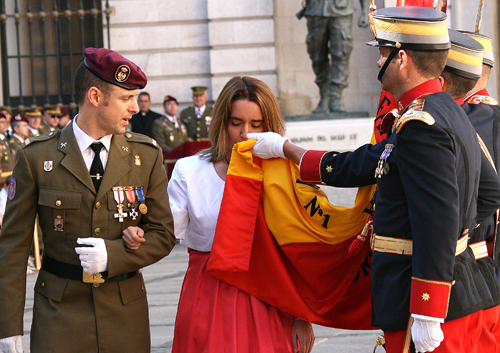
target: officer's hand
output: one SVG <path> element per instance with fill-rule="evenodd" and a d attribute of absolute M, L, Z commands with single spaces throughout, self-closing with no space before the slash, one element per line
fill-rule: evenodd
<path fill-rule="evenodd" d="M 23 353 L 22 338 L 21 334 L 16 336 L 13 336 L 5 338 L 0 339 L 0 350 L 5 353 Z"/>
<path fill-rule="evenodd" d="M 263 133 L 248 133 L 247 136 L 248 139 L 253 139 L 257 140 L 256 144 L 251 148 L 252 154 L 264 159 L 275 158 L 286 158 L 283 149 L 283 145 L 288 139 L 274 132 L 265 132 Z"/>
<path fill-rule="evenodd" d="M 367 15 L 365 14 L 361 14 L 358 19 L 358 26 L 362 28 L 365 28 L 369 26 L 369 20 Z"/>
<path fill-rule="evenodd" d="M 128 228 L 123 231 L 123 235 L 122 238 L 127 248 L 131 250 L 135 250 L 139 249 L 141 243 L 147 240 L 144 237 L 144 232 L 141 228 L 133 226 L 129 226 Z"/>
<path fill-rule="evenodd" d="M 91 237 L 89 238 L 78 238 L 76 243 L 83 245 L 90 245 L 90 247 L 79 247 L 75 248 L 76 253 L 79 254 L 79 258 L 81 262 L 81 265 L 86 273 L 96 273 L 105 272 L 108 268 L 108 256 L 104 239 L 100 238 L 95 238 Z"/>
<path fill-rule="evenodd" d="M 313 347 L 315 339 L 314 332 L 311 323 L 297 318 L 294 321 L 292 328 L 292 343 L 294 352 L 306 353 L 310 353 Z M 298 349 L 300 345 L 300 350 Z"/>
<path fill-rule="evenodd" d="M 431 352 L 440 345 L 444 338 L 444 335 L 441 329 L 441 323 L 436 321 L 426 320 L 418 318 L 414 318 L 414 322 L 411 329 L 412 337 L 415 346 L 416 352 Z"/>

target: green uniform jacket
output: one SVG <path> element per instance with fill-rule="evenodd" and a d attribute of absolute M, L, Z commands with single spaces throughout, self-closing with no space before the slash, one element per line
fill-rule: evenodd
<path fill-rule="evenodd" d="M 180 119 L 186 127 L 187 131 L 187 136 L 190 138 L 194 138 L 195 135 L 197 139 L 198 138 L 208 138 L 209 127 L 212 115 L 213 108 L 207 105 L 203 114 L 198 119 L 196 116 L 195 110 L 193 106 L 187 108 L 183 110 L 180 115 Z"/>
<path fill-rule="evenodd" d="M 170 152 L 174 148 L 178 146 L 187 140 L 187 136 L 185 131 L 181 127 L 180 129 L 176 128 L 174 123 L 164 116 L 157 119 L 153 122 L 152 131 L 152 135 L 162 149 L 163 153 Z"/>
<path fill-rule="evenodd" d="M 9 139 L 8 144 L 9 146 L 13 155 L 15 155 L 18 147 L 24 142 L 18 138 L 19 137 L 13 136 Z"/>
<path fill-rule="evenodd" d="M 11 150 L 6 138 L 2 139 L 0 137 L 0 164 L 1 172 L 8 172 L 13 170 L 14 162 L 14 156 Z M 5 178 L 0 178 L 0 182 L 5 182 Z"/>
<path fill-rule="evenodd" d="M 18 151 L 12 177 L 15 181 L 15 193 L 10 189 L 0 242 L 0 338 L 23 334 L 23 315 L 26 285 L 26 265 L 32 241 L 35 215 L 39 214 L 40 225 L 44 235 L 45 255 L 68 264 L 81 265 L 75 250 L 77 237 L 97 237 L 105 239 L 110 277 L 138 270 L 163 258 L 174 247 L 173 224 L 167 193 L 167 179 L 160 150 L 150 138 L 137 134 L 129 133 L 113 136 L 105 172 L 97 195 L 73 132 L 72 122 L 63 129 L 28 140 Z M 150 352 L 148 308 L 143 278 L 141 274 L 122 281 L 106 282 L 95 288 L 92 284 L 58 277 L 41 269 L 36 282 L 31 337 L 31 352 L 82 352 Z M 127 216 L 122 224 L 114 216 L 118 209 L 112 192 L 112 186 L 143 186 L 148 211 L 134 220 Z M 127 250 L 122 239 L 122 231 L 129 226 L 140 226 L 144 231 L 146 240 L 137 251 Z M 131 208 L 125 200 L 124 212 L 129 212 Z M 138 210 L 139 202 L 134 200 L 134 208 Z M 61 229 L 56 231 L 56 221 Z"/>
<path fill-rule="evenodd" d="M 39 128 L 38 129 L 41 135 L 42 134 L 46 134 L 51 132 L 52 131 L 49 126 L 44 122 L 46 121 L 42 121 Z"/>

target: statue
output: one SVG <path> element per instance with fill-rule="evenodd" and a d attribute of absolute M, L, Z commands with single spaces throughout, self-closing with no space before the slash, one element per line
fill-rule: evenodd
<path fill-rule="evenodd" d="M 312 67 L 316 77 L 315 82 L 319 86 L 320 100 L 313 113 L 325 113 L 339 111 L 344 111 L 341 101 L 342 92 L 347 86 L 349 70 L 349 59 L 352 48 L 352 21 L 354 10 L 353 0 L 306 0 L 303 9 L 297 14 L 298 18 L 306 17 L 308 33 L 306 38 L 307 50 L 312 62 Z M 365 27 L 369 25 L 368 15 L 369 7 L 369 0 L 360 0 L 361 14 L 358 19 L 358 27 Z"/>

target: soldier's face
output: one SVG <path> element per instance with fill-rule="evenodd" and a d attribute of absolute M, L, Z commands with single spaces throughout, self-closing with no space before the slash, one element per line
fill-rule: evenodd
<path fill-rule="evenodd" d="M 38 129 L 40 127 L 41 121 L 41 117 L 28 117 L 29 122 L 29 126 L 33 129 Z"/>
<path fill-rule="evenodd" d="M 243 141 L 247 139 L 246 134 L 253 132 L 264 132 L 264 122 L 260 108 L 256 103 L 245 100 L 237 100 L 232 103 L 231 112 L 231 116 L 229 120 L 228 130 L 230 146 L 230 150 L 228 151 L 229 157 L 231 152 L 232 146 L 236 143 Z"/>
<path fill-rule="evenodd" d="M 29 132 L 28 125 L 25 121 L 21 121 L 14 129 L 14 130 L 18 136 L 19 136 L 23 139 L 25 139 L 29 136 Z"/>
<path fill-rule="evenodd" d="M 193 104 L 197 107 L 201 108 L 202 107 L 206 104 L 207 98 L 206 92 L 200 95 L 193 95 Z"/>
<path fill-rule="evenodd" d="M 44 116 L 44 120 L 49 127 L 54 128 L 58 127 L 59 121 L 59 116 L 50 114 L 49 113 L 45 113 Z"/>
<path fill-rule="evenodd" d="M 4 113 L 6 117 L 7 121 L 7 123 L 10 123 L 12 116 L 7 110 L 4 110 L 0 111 L 0 113 Z"/>
<path fill-rule="evenodd" d="M 61 127 L 61 128 L 66 126 L 70 121 L 71 120 L 69 115 L 63 115 L 65 116 L 61 116 L 61 118 L 59 120 L 59 127 Z"/>
<path fill-rule="evenodd" d="M 172 116 L 172 117 L 176 115 L 178 111 L 178 106 L 176 102 L 174 101 L 170 101 L 166 103 L 165 102 L 164 109 L 165 113 L 170 116 Z"/>
<path fill-rule="evenodd" d="M 97 128 L 102 136 L 110 134 L 123 134 L 128 123 L 132 115 L 139 112 L 139 108 L 136 99 L 138 93 L 138 89 L 132 90 L 128 90 L 117 86 L 113 86 L 107 98 L 104 98 L 102 104 L 99 104 L 97 124 Z"/>
<path fill-rule="evenodd" d="M 395 71 L 397 64 L 397 55 L 388 66 L 384 74 L 381 79 L 381 83 L 382 89 L 386 90 L 392 94 L 394 94 L 394 86 L 396 83 L 396 79 L 397 77 Z M 392 50 L 392 48 L 386 47 L 379 47 L 380 54 L 380 58 L 377 62 L 377 66 L 381 69 L 384 65 L 386 61 Z"/>
<path fill-rule="evenodd" d="M 0 121 L 0 134 L 5 134 L 5 132 L 7 128 L 8 124 L 6 118 L 1 118 Z"/>

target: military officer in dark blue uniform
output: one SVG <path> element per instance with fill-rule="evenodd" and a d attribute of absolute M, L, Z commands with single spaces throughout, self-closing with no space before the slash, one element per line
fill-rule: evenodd
<path fill-rule="evenodd" d="M 379 327 L 385 332 L 386 352 L 472 352 L 481 331 L 481 326 L 473 328 L 472 322 L 481 324 L 481 311 L 491 300 L 486 281 L 477 271 L 477 266 L 472 249 L 466 245 L 470 234 L 477 223 L 491 216 L 500 204 L 500 182 L 494 170 L 480 148 L 475 131 L 461 108 L 448 93 L 442 91 L 439 77 L 445 65 L 450 46 L 445 14 L 434 9 L 414 7 L 398 7 L 379 10 L 372 15 L 372 29 L 376 39 L 367 43 L 379 47 L 380 58 L 377 64 L 381 69 L 378 76 L 383 88 L 396 97 L 398 108 L 397 116 L 388 116 L 384 125 L 390 129 L 387 139 L 376 145 L 366 145 L 350 153 L 307 151 L 271 133 L 246 135 L 259 141 L 253 147 L 254 154 L 263 157 L 286 157 L 299 164 L 303 181 L 343 187 L 359 186 L 377 183 L 378 187 L 373 218 L 374 234 L 372 238 L 372 326 Z"/>
<path fill-rule="evenodd" d="M 445 68 L 442 74 L 443 80 L 443 87 L 463 108 L 481 139 L 481 145 L 491 164 L 498 170 L 499 162 L 498 150 L 500 146 L 499 133 L 500 111 L 496 102 L 493 98 L 482 95 L 478 95 L 468 103 L 464 103 L 464 98 L 475 86 L 482 75 L 483 57 L 483 46 L 477 41 L 465 34 L 449 29 L 451 47 Z M 500 313 L 500 269 L 489 254 L 493 255 L 492 247 L 488 252 L 487 242 L 493 246 L 496 234 L 497 212 L 493 216 L 481 222 L 474 230 L 469 241 L 469 245 L 473 250 L 479 269 L 486 280 L 493 300 L 489 306 L 483 311 L 483 329 L 478 344 L 478 352 L 496 352 L 500 342 L 500 327 L 498 320 Z"/>

